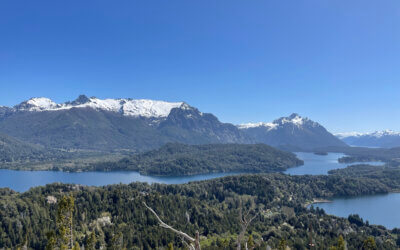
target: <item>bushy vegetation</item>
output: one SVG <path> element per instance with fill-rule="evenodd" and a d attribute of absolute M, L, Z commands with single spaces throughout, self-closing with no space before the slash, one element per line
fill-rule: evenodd
<path fill-rule="evenodd" d="M 93 170 L 109 171 L 114 170 L 130 170 L 139 171 L 143 174 L 150 175 L 188 175 L 217 172 L 278 172 L 283 171 L 290 167 L 302 165 L 303 161 L 296 158 L 294 154 L 282 151 L 263 144 L 222 144 L 200 145 L 189 145 L 174 143 L 168 143 L 159 149 L 150 151 L 132 156 L 132 157 L 123 159 L 117 162 L 106 162 L 93 164 L 91 168 Z"/>
<path fill-rule="evenodd" d="M 289 176 L 281 174 L 258 174 L 256 175 L 242 175 L 180 185 L 170 185 L 133 183 L 129 185 L 114 185 L 96 188 L 71 185 L 55 184 L 34 188 L 24 193 L 17 193 L 7 189 L 0 190 L 0 248 L 9 248 L 26 244 L 29 248 L 44 249 L 57 231 L 57 212 L 64 195 L 70 195 L 74 197 L 73 221 L 74 241 L 88 249 L 108 248 L 113 249 L 153 249 L 170 246 L 176 249 L 183 248 L 181 239 L 171 232 L 159 226 L 156 217 L 143 205 L 143 201 L 154 209 L 165 222 L 193 236 L 198 229 L 201 235 L 202 249 L 234 249 L 236 245 L 235 241 L 240 231 L 240 223 L 237 217 L 242 209 L 255 211 L 257 216 L 246 232 L 244 240 L 254 245 L 256 249 L 264 249 L 268 245 L 274 248 L 287 245 L 294 249 L 308 249 L 310 233 L 318 249 L 327 249 L 331 246 L 339 247 L 338 240 L 343 237 L 349 249 L 360 249 L 364 246 L 376 244 L 378 249 L 395 249 L 400 230 L 388 230 L 381 226 L 373 226 L 358 220 L 356 215 L 347 219 L 326 215 L 323 210 L 304 207 L 315 198 L 326 198 L 342 195 L 361 195 L 392 191 L 392 185 L 400 186 L 400 179 L 388 185 L 386 178 L 352 177 L 336 174 L 329 176 Z"/>
<path fill-rule="evenodd" d="M 27 143 L 23 142 L 19 140 L 3 134 L 0 134 L 0 164 L 24 163 L 29 162 L 36 162 L 53 159 L 60 159 L 65 158 L 65 154 L 61 152 L 57 152 L 54 150 L 47 150 L 40 146 Z"/>

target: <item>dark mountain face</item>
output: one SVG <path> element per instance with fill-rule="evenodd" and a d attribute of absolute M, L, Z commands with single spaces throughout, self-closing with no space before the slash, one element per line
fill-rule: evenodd
<path fill-rule="evenodd" d="M 274 146 L 285 148 L 289 148 L 293 150 L 311 150 L 324 147 L 335 146 L 343 147 L 344 146 L 348 146 L 343 142 L 327 131 L 324 127 L 317 123 L 306 118 L 303 118 L 296 114 L 292 114 L 291 116 L 280 118 L 271 123 L 252 125 L 240 126 L 241 130 L 245 132 L 249 136 L 258 142 Z"/>
<path fill-rule="evenodd" d="M 106 100 L 107 102 L 100 103 L 99 99 L 93 100 L 81 95 L 77 100 L 63 104 L 55 104 L 50 99 L 38 98 L 33 101 L 27 101 L 12 108 L 0 109 L 0 132 L 27 142 L 38 144 L 52 148 L 103 150 L 119 150 L 123 149 L 137 151 L 147 150 L 159 147 L 168 142 L 178 142 L 192 144 L 221 143 L 246 143 L 251 141 L 246 135 L 233 125 L 219 122 L 217 118 L 210 114 L 204 114 L 186 104 L 178 108 L 172 108 L 168 116 L 130 116 L 116 108 L 112 111 L 108 111 L 116 105 L 124 105 L 126 100 Z M 145 105 L 134 107 L 127 105 L 123 108 L 130 108 L 129 112 L 134 112 L 141 107 L 145 112 L 164 112 L 165 105 L 152 110 Z M 107 110 L 101 108 L 111 102 Z M 37 103 L 44 104 L 39 107 Z"/>
<path fill-rule="evenodd" d="M 0 121 L 6 116 L 12 113 L 13 110 L 12 109 L 8 107 L 0 106 Z"/>
<path fill-rule="evenodd" d="M 184 108 L 178 108 L 172 109 L 166 120 L 162 121 L 159 126 L 158 129 L 161 133 L 169 137 L 175 138 L 180 142 L 192 144 L 219 143 L 251 143 L 252 141 L 241 131 L 234 125 L 226 123 L 221 123 L 214 115 L 200 112 L 195 108 L 188 106 Z"/>

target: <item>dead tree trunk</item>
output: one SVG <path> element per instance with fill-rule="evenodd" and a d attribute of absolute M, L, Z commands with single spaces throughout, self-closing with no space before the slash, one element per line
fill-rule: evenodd
<path fill-rule="evenodd" d="M 247 231 L 247 229 L 253 220 L 257 217 L 258 213 L 257 212 L 254 216 L 250 216 L 250 214 L 252 211 L 252 209 L 249 209 L 246 214 L 243 214 L 243 209 L 241 204 L 239 211 L 239 220 L 241 228 L 241 230 L 237 238 L 237 250 L 241 250 L 241 243 Z M 247 250 L 247 244 L 246 243 L 245 248 Z"/>
<path fill-rule="evenodd" d="M 200 241 L 200 236 L 198 231 L 196 231 L 196 233 L 195 238 L 194 238 L 183 232 L 175 229 L 162 221 L 154 210 L 148 206 L 147 205 L 145 202 L 143 202 L 144 206 L 152 212 L 155 216 L 159 222 L 160 226 L 164 228 L 168 229 L 179 235 L 182 239 L 183 243 L 191 250 L 201 250 Z"/>

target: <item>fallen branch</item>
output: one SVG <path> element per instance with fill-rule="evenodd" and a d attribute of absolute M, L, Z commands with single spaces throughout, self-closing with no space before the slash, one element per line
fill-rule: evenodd
<path fill-rule="evenodd" d="M 177 234 L 183 238 L 183 240 L 182 240 L 186 246 L 188 246 L 190 250 L 199 250 L 201 249 L 200 244 L 200 239 L 198 230 L 196 233 L 196 238 L 194 238 L 183 232 L 176 229 L 162 221 L 156 212 L 151 208 L 144 202 L 143 201 L 144 206 L 152 212 L 159 222 L 160 226 L 162 227 L 170 230 Z M 183 241 L 186 240 L 190 242 L 190 244 L 186 243 L 188 242 Z"/>

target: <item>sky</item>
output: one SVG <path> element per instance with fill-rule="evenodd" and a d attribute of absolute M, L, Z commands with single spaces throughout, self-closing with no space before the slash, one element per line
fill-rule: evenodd
<path fill-rule="evenodd" d="M 332 132 L 343 132 L 354 131 L 366 132 L 384 129 L 400 130 L 400 0 L 377 1 L 373 0 L 294 0 L 290 1 L 260 0 L 245 1 L 241 0 L 217 1 L 213 0 L 191 1 L 183 0 L 153 1 L 118 0 L 114 1 L 93 0 L 77 1 L 29 1 L 1 0 L 0 5 L 0 105 L 12 106 L 32 97 L 48 97 L 57 102 L 73 100 L 80 94 L 102 98 L 118 98 L 153 99 L 171 101 L 184 101 L 204 112 L 214 113 L 221 121 L 237 124 L 250 122 L 269 121 L 295 112 L 319 122 Z"/>

